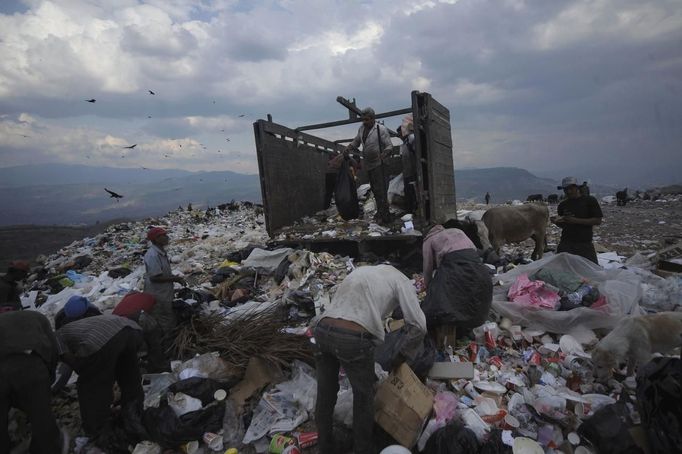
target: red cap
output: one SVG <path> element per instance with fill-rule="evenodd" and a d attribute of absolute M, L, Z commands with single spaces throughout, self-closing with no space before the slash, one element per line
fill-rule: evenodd
<path fill-rule="evenodd" d="M 14 269 L 20 271 L 29 272 L 30 270 L 30 265 L 28 261 L 22 260 L 11 261 L 8 268 L 10 269 Z"/>
<path fill-rule="evenodd" d="M 151 241 L 154 241 L 159 237 L 163 235 L 167 235 L 167 231 L 160 227 L 152 227 L 147 233 L 147 239 Z"/>

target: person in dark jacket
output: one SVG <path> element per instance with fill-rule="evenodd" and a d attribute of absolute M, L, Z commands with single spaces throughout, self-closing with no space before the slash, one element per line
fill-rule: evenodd
<path fill-rule="evenodd" d="M 15 407 L 26 413 L 32 429 L 30 450 L 31 454 L 64 453 L 68 452 L 69 442 L 65 432 L 60 432 L 52 412 L 50 386 L 55 376 L 55 370 L 58 360 L 58 344 L 49 322 L 45 316 L 35 311 L 14 311 L 0 314 L 0 453 L 9 453 L 11 448 L 8 430 L 8 414 L 10 407 Z"/>
<path fill-rule="evenodd" d="M 0 277 L 0 313 L 13 310 L 21 310 L 22 308 L 20 296 L 21 292 L 18 283 L 27 277 L 29 270 L 29 263 L 25 261 L 14 261 L 9 264 L 6 275 Z"/>

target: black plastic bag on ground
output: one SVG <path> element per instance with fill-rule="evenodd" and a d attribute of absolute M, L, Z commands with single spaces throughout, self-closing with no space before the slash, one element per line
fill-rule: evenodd
<path fill-rule="evenodd" d="M 423 452 L 426 454 L 461 454 L 478 453 L 480 445 L 473 431 L 458 423 L 450 423 L 432 434 L 427 443 Z"/>
<path fill-rule="evenodd" d="M 639 369 L 637 376 L 637 401 L 642 422 L 649 444 L 649 453 L 656 454 L 679 452 L 682 448 L 682 360 L 678 358 L 655 358 Z"/>
<path fill-rule="evenodd" d="M 484 442 L 481 446 L 478 454 L 512 454 L 513 451 L 511 447 L 505 444 L 502 440 L 502 431 L 499 429 L 493 428 L 487 436 Z"/>
<path fill-rule="evenodd" d="M 592 443 L 600 454 L 643 454 L 642 449 L 636 444 L 629 431 L 633 424 L 629 416 L 629 412 L 626 398 L 622 397 L 619 401 L 614 404 L 608 405 L 600 409 L 592 416 L 583 422 L 578 429 L 578 434 Z"/>
<path fill-rule="evenodd" d="M 334 196 L 337 209 L 339 213 L 344 220 L 356 219 L 359 215 L 359 208 L 355 181 L 351 172 L 348 160 L 344 159 L 340 169 L 337 175 L 337 179 Z"/>
<path fill-rule="evenodd" d="M 151 440 L 166 448 L 176 448 L 189 441 L 200 440 L 205 432 L 217 433 L 222 427 L 225 410 L 225 404 L 219 401 L 200 410 L 190 412 L 178 417 L 163 398 L 158 408 L 149 408 L 145 411 L 143 419 Z"/>
<path fill-rule="evenodd" d="M 405 325 L 396 331 L 386 334 L 383 343 L 376 347 L 375 352 L 375 361 L 381 365 L 384 370 L 390 371 L 403 362 L 407 362 L 410 367 L 419 378 L 423 379 L 428 373 L 436 359 L 436 349 L 432 340 L 429 336 L 425 336 L 416 329 L 411 329 L 409 325 Z M 423 337 L 423 341 L 415 350 L 414 343 L 420 341 L 417 339 Z"/>
<path fill-rule="evenodd" d="M 172 393 L 182 393 L 198 399 L 202 401 L 202 405 L 206 406 L 207 405 L 214 401 L 214 393 L 220 389 L 227 391 L 238 382 L 236 381 L 233 383 L 217 381 L 212 379 L 197 377 L 193 377 L 187 379 L 181 380 L 170 385 L 167 390 Z"/>
<path fill-rule="evenodd" d="M 432 326 L 444 324 L 453 324 L 460 328 L 470 329 L 481 325 L 487 320 L 492 302 L 492 282 L 487 267 L 482 264 L 476 250 L 471 249 L 449 252 L 443 257 L 434 277 L 430 282 L 427 291 L 422 307 L 428 326 Z"/>

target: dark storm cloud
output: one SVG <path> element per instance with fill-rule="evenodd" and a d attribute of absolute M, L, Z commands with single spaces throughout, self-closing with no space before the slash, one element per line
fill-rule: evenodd
<path fill-rule="evenodd" d="M 123 1 L 116 9 L 105 3 L 75 0 L 47 2 L 36 0 L 21 14 L 0 16 L 0 51 L 5 58 L 0 64 L 0 111 L 16 117 L 24 112 L 73 129 L 74 117 L 95 116 L 92 125 L 100 133 L 87 136 L 97 143 L 116 144 L 139 131 L 154 151 L 174 146 L 165 139 L 212 140 L 213 148 L 225 140 L 216 125 L 230 123 L 232 144 L 253 159 L 252 121 L 272 112 L 276 121 L 292 126 L 342 119 L 348 113 L 333 101 L 337 96 L 356 97 L 360 106 L 386 110 L 408 107 L 411 89 L 428 91 L 451 110 L 456 165 L 463 167 L 511 165 L 550 172 L 559 169 L 580 171 L 587 178 L 635 178 L 639 174 L 668 176 L 666 169 L 682 166 L 678 145 L 682 140 L 682 12 L 677 1 L 616 0 L 556 2 L 528 2 L 521 0 L 480 1 L 264 2 L 167 0 Z M 354 128 L 319 132 L 328 137 L 352 134 Z M 54 156 L 65 145 L 56 143 Z M 386 120 L 393 128 L 401 120 Z M 242 122 L 229 123 L 244 113 Z M 206 169 L 217 165 L 207 159 Z M 94 105 L 83 102 L 96 97 Z"/>

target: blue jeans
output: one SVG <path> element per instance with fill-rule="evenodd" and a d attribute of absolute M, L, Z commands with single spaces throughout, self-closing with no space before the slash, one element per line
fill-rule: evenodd
<path fill-rule="evenodd" d="M 335 452 L 335 445 L 333 437 L 333 414 L 339 388 L 338 374 L 340 366 L 343 367 L 351 383 L 353 394 L 353 426 L 354 454 L 369 454 L 374 452 L 372 439 L 374 422 L 374 384 L 376 380 L 374 369 L 374 337 L 368 333 L 362 333 L 326 325 L 322 322 L 316 326 L 314 332 L 317 348 L 315 353 L 317 373 L 317 398 L 315 415 L 319 436 L 320 452 L 329 453 Z"/>

